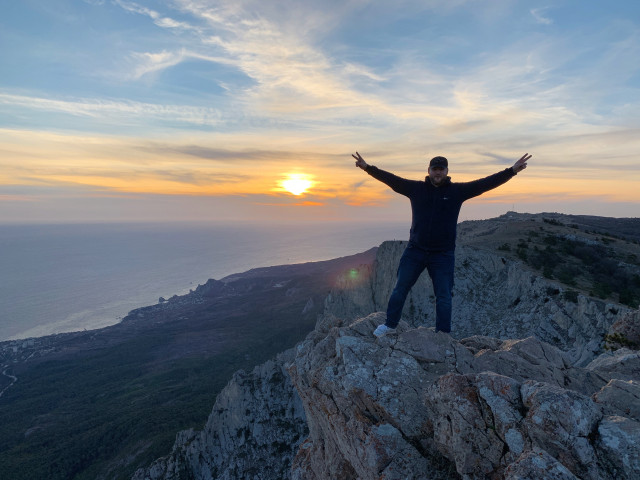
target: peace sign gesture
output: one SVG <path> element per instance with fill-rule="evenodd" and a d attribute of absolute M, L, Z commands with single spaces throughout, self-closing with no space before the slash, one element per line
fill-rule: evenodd
<path fill-rule="evenodd" d="M 523 170 L 527 167 L 527 161 L 533 156 L 525 152 L 525 154 L 511 167 L 514 173 L 515 174 L 516 174 Z"/>
<path fill-rule="evenodd" d="M 364 170 L 368 167 L 368 165 L 362 157 L 357 151 L 355 155 L 352 154 L 352 157 L 356 159 L 355 166 L 360 168 Z"/>

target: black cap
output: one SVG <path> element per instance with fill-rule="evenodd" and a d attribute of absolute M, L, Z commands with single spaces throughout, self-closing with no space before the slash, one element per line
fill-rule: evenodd
<path fill-rule="evenodd" d="M 434 167 L 439 168 L 448 168 L 448 161 L 445 157 L 441 156 L 437 156 L 433 158 L 432 158 L 429 165 L 430 168 Z"/>

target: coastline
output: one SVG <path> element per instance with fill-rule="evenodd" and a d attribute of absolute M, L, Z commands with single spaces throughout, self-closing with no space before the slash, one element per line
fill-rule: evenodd
<path fill-rule="evenodd" d="M 271 226 L 190 224 L 35 226 L 9 228 L 1 225 L 2 232 L 11 232 L 4 236 L 0 260 L 6 266 L 4 283 L 0 283 L 0 302 L 3 306 L 0 325 L 0 341 L 14 340 L 100 328 L 116 324 L 135 308 L 157 302 L 158 298 L 184 294 L 211 278 L 220 278 L 253 268 L 330 259 L 352 254 L 374 246 L 389 238 L 403 238 L 408 227 L 403 223 L 378 225 L 372 222 L 364 224 L 324 224 Z"/>

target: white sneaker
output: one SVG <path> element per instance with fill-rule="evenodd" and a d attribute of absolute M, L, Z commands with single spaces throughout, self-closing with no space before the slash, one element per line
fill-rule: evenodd
<path fill-rule="evenodd" d="M 382 324 L 377 327 L 373 333 L 374 335 L 375 336 L 379 338 L 387 334 L 395 333 L 396 329 L 388 327 L 384 324 Z"/>

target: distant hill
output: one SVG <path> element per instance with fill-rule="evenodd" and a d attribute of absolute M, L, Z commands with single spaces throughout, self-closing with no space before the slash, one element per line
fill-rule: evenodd
<path fill-rule="evenodd" d="M 548 279 L 553 279 L 573 288 L 575 291 L 635 308 L 640 304 L 640 218 L 611 218 L 592 216 L 577 216 L 553 213 L 525 214 L 510 212 L 495 219 L 466 222 L 459 225 L 459 244 L 496 252 L 505 257 L 519 260 Z"/>

